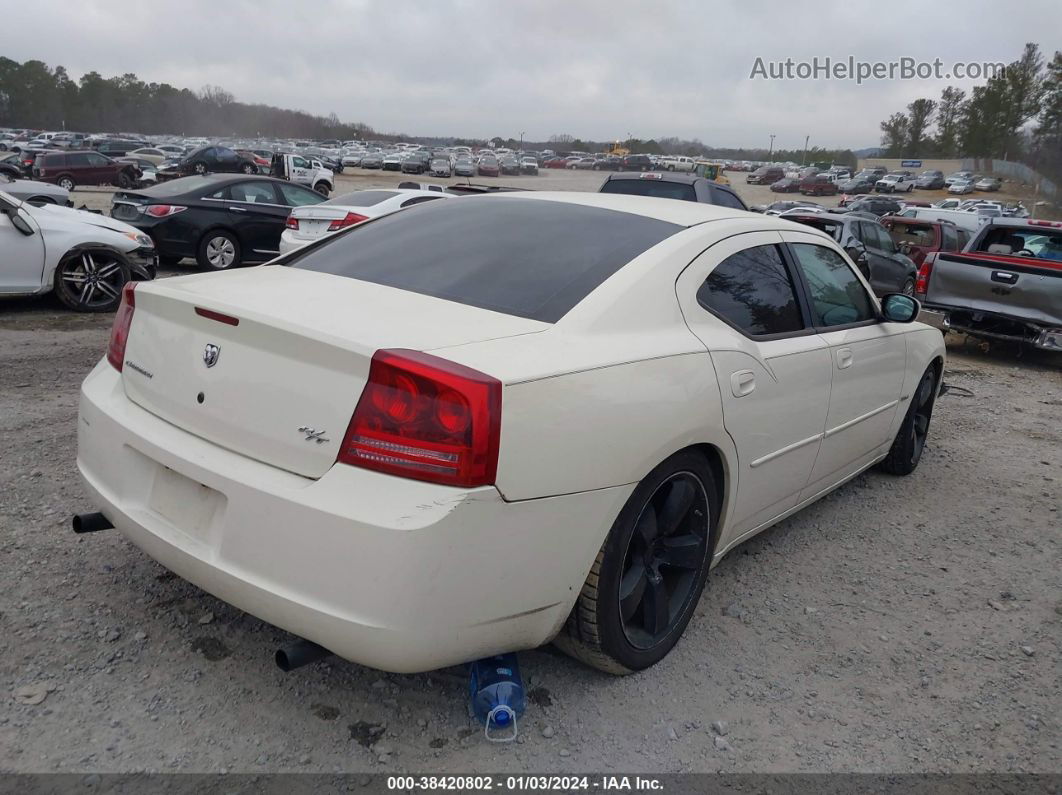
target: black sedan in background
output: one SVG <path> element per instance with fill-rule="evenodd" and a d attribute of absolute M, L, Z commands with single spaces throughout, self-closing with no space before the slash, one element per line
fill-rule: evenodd
<path fill-rule="evenodd" d="M 197 174 L 201 175 L 209 173 L 241 173 L 250 175 L 259 173 L 258 168 L 252 156 L 239 153 L 227 147 L 212 145 L 195 149 L 183 157 L 171 171 L 162 172 L 161 176 L 183 176 Z"/>
<path fill-rule="evenodd" d="M 194 257 L 202 268 L 218 270 L 269 260 L 278 255 L 280 238 L 291 210 L 295 207 L 321 203 L 326 197 L 299 185 L 268 177 L 236 175 L 205 175 L 175 179 L 147 189 L 135 191 L 119 191 L 114 194 L 110 216 L 134 226 L 153 238 L 162 265 L 171 266 L 186 257 Z"/>

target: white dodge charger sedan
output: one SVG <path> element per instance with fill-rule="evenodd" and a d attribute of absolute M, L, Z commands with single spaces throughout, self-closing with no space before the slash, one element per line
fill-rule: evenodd
<path fill-rule="evenodd" d="M 711 567 L 730 549 L 875 464 L 898 476 L 913 471 L 923 451 L 944 362 L 942 333 L 915 321 L 917 301 L 895 293 L 879 300 L 837 244 L 823 233 L 779 219 L 706 204 L 622 195 L 516 192 L 435 202 L 365 222 L 261 267 L 127 286 L 106 356 L 83 382 L 77 463 L 103 523 L 112 524 L 152 558 L 218 597 L 358 663 L 397 672 L 421 671 L 553 641 L 588 664 L 616 674 L 645 669 L 669 653 L 691 619 Z"/>

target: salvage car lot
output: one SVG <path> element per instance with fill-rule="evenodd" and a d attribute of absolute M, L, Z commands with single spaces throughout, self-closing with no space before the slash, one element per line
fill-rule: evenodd
<path fill-rule="evenodd" d="M 60 315 L 48 301 L 9 303 L 0 323 L 6 377 L 0 387 L 4 459 L 5 571 L 16 572 L 0 607 L 14 650 L 0 665 L 17 703 L 0 727 L 3 766 L 24 769 L 379 769 L 379 764 L 460 772 L 498 767 L 678 770 L 1051 770 L 1058 766 L 1059 566 L 1057 501 L 1059 372 L 1051 361 L 960 353 L 951 360 L 945 379 L 974 393 L 940 400 L 926 457 L 916 475 L 900 482 L 872 472 L 744 546 L 718 566 L 685 639 L 672 656 L 646 674 L 618 681 L 604 678 L 546 650 L 523 655 L 532 700 L 521 745 L 502 750 L 486 746 L 464 713 L 464 677 L 458 669 L 417 676 L 388 676 L 342 663 L 328 663 L 284 677 L 272 667 L 271 651 L 288 637 L 175 579 L 113 533 L 77 539 L 66 530 L 67 516 L 85 505 L 72 462 L 77 387 L 106 345 L 108 319 Z M 601 177 L 571 172 L 593 184 Z"/>

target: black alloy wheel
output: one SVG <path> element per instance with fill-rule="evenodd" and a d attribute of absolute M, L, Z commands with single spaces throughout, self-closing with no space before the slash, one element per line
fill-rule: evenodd
<path fill-rule="evenodd" d="M 903 476 L 912 473 L 917 467 L 925 448 L 937 391 L 937 369 L 932 365 L 927 369 L 911 397 L 910 405 L 887 456 L 880 464 L 881 469 L 890 474 Z"/>
<path fill-rule="evenodd" d="M 69 308 L 83 312 L 107 312 L 116 309 L 120 301 L 122 289 L 130 277 L 128 265 L 112 253 L 102 251 L 85 251 L 70 255 L 61 262 L 56 271 L 54 287 L 57 297 Z"/>
<path fill-rule="evenodd" d="M 599 550 L 563 630 L 553 641 L 561 650 L 599 670 L 620 675 L 646 669 L 663 659 L 680 639 L 693 614 L 708 577 L 721 498 L 712 465 L 701 451 L 689 449 L 677 452 L 648 473 L 630 495 Z"/>
<path fill-rule="evenodd" d="M 644 506 L 637 521 L 624 558 L 618 593 L 623 631 L 631 645 L 642 650 L 652 648 L 668 634 L 692 595 L 698 572 L 704 564 L 708 546 L 708 499 L 704 486 L 693 472 L 678 472 L 660 484 Z"/>

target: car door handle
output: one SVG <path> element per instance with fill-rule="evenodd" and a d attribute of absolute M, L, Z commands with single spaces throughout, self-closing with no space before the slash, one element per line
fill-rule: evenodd
<path fill-rule="evenodd" d="M 241 207 L 235 206 L 230 206 L 228 209 L 233 212 L 246 212 L 246 209 Z"/>
<path fill-rule="evenodd" d="M 839 348 L 836 352 L 836 361 L 838 369 L 847 369 L 853 362 L 853 355 L 851 349 L 847 348 Z"/>
<path fill-rule="evenodd" d="M 752 371 L 746 370 L 733 373 L 731 377 L 731 382 L 732 392 L 735 397 L 742 397 L 751 393 L 755 388 L 755 377 Z"/>
<path fill-rule="evenodd" d="M 1017 283 L 1018 275 L 1015 273 L 1000 271 L 993 271 L 990 278 L 994 281 L 1012 285 Z"/>

